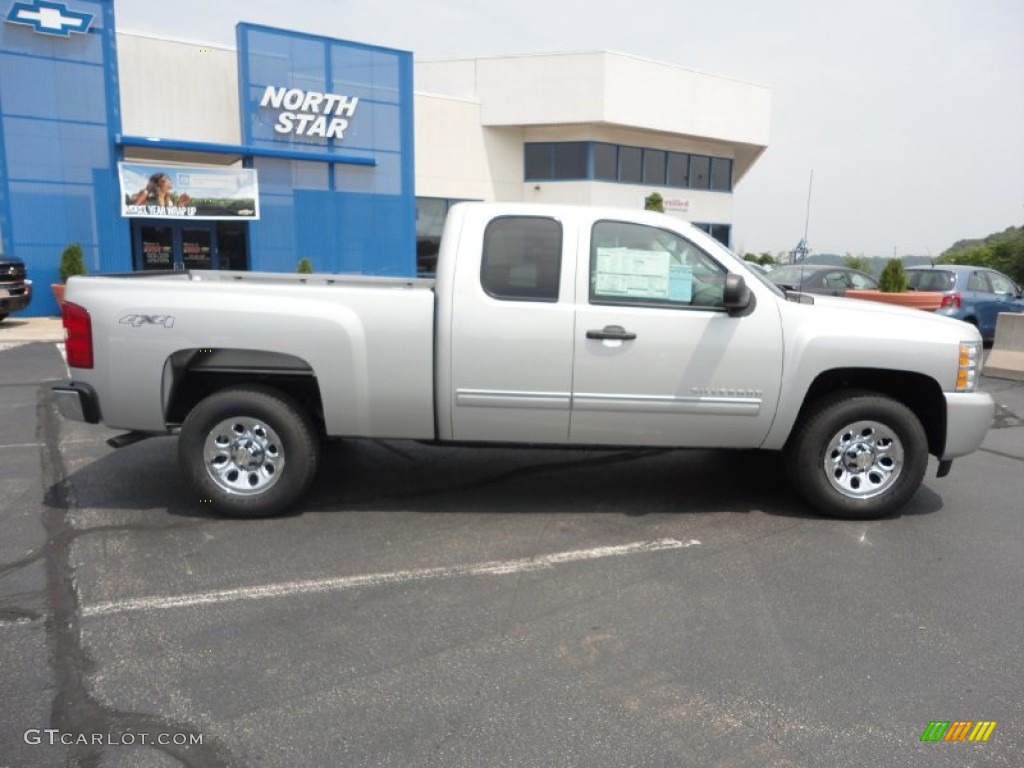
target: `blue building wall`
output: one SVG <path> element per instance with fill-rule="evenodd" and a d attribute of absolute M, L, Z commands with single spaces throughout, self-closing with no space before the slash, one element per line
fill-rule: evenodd
<path fill-rule="evenodd" d="M 58 311 L 47 285 L 58 280 L 59 254 L 69 242 L 81 242 L 89 271 L 130 269 L 128 231 L 119 218 L 114 137 L 120 130 L 113 0 L 68 0 L 61 5 L 73 12 L 93 15 L 87 33 L 44 34 L 29 25 L 9 22 L 10 12 L 35 6 L 35 1 L 0 0 L 0 129 L 0 227 L 4 252 L 24 259 L 36 290 L 27 315 L 53 315 Z"/>
<path fill-rule="evenodd" d="M 242 145 L 223 149 L 258 171 L 261 220 L 248 223 L 250 269 L 293 272 L 300 258 L 309 258 L 317 271 L 411 276 L 416 274 L 412 53 L 242 23 L 237 27 Z M 24 259 L 36 289 L 31 306 L 21 314 L 38 316 L 58 313 L 48 285 L 57 281 L 60 253 L 71 241 L 82 244 L 89 272 L 131 271 L 131 222 L 121 216 L 117 164 L 124 146 L 139 146 L 122 135 L 113 0 L 0 0 L 0 242 L 4 252 Z M 340 137 L 297 135 L 274 130 L 282 110 L 260 105 L 267 86 L 359 99 Z M 64 34 L 9 20 L 42 8 L 92 16 L 87 32 Z M 163 149 L 174 149 L 172 139 L 160 143 Z"/>
<path fill-rule="evenodd" d="M 416 274 L 413 130 L 412 54 L 406 52 L 242 23 L 237 26 L 243 144 L 258 152 L 294 154 L 294 158 L 254 156 L 251 162 L 258 172 L 261 194 L 261 221 L 250 224 L 250 251 L 253 269 L 294 272 L 298 258 L 310 258 L 316 271 L 412 276 Z M 268 87 L 335 95 L 358 100 L 341 138 L 276 132 L 281 110 L 260 105 Z"/>

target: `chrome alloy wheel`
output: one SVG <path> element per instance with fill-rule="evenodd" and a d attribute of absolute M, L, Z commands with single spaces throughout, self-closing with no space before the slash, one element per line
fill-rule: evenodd
<path fill-rule="evenodd" d="M 215 484 L 230 494 L 253 495 L 265 492 L 278 482 L 285 464 L 285 457 L 281 441 L 276 432 L 261 420 L 248 417 L 239 417 L 221 421 L 207 435 L 204 447 L 204 461 L 208 474 Z"/>
<path fill-rule="evenodd" d="M 824 470 L 833 488 L 845 497 L 856 499 L 865 499 L 877 496 L 888 490 L 900 476 L 905 460 L 903 445 L 893 430 L 881 423 L 874 421 L 857 421 L 843 428 L 830 439 L 824 458 Z"/>

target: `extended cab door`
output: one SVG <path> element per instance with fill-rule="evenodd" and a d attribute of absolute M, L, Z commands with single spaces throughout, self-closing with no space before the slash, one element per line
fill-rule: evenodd
<path fill-rule="evenodd" d="M 757 447 L 769 431 L 778 400 L 782 369 L 782 333 L 777 305 L 767 288 L 758 285 L 765 299 L 738 316 L 730 316 L 721 304 L 727 269 L 696 243 L 672 230 L 634 223 L 602 219 L 580 235 L 580 274 L 577 279 L 577 313 L 570 442 L 580 444 Z"/>
<path fill-rule="evenodd" d="M 450 436 L 453 440 L 564 443 L 568 440 L 571 389 L 574 310 L 573 303 L 576 246 L 574 232 L 555 216 L 513 213 L 492 218 L 479 215 L 487 209 L 467 204 L 454 214 L 459 217 L 449 230 L 458 233 L 458 258 L 441 264 L 438 283 L 444 287 L 445 268 L 454 271 L 450 302 L 441 296 L 441 311 L 450 303 L 451 318 L 439 318 L 438 366 L 450 369 L 450 381 L 439 378 L 439 397 L 450 397 L 450 402 L 438 410 L 440 421 L 450 414 Z M 446 437 L 446 425 L 439 422 L 439 435 Z"/>

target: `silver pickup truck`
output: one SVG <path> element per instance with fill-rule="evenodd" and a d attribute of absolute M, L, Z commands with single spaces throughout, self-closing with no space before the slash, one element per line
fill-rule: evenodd
<path fill-rule="evenodd" d="M 60 410 L 67 417 L 131 431 L 116 446 L 146 435 L 178 433 L 180 466 L 197 497 L 230 516 L 251 517 L 275 514 L 296 503 L 314 478 L 324 437 L 413 439 L 422 441 L 560 446 L 652 446 L 748 449 L 779 451 L 797 490 L 817 511 L 838 517 L 864 519 L 888 514 L 909 500 L 923 480 L 929 453 L 938 457 L 938 476 L 948 473 L 953 459 L 979 448 L 995 410 L 991 396 L 977 391 L 983 344 L 975 327 L 923 312 L 850 299 L 785 295 L 702 231 L 664 214 L 599 208 L 470 203 L 454 206 L 445 227 L 436 280 L 206 271 L 152 275 L 77 277 L 69 281 L 63 314 L 71 382 L 54 389 Z"/>

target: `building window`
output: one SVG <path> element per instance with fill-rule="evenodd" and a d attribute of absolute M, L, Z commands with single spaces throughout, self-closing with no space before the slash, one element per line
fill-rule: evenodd
<path fill-rule="evenodd" d="M 643 175 L 644 183 L 653 185 L 664 186 L 666 179 L 666 152 L 661 150 L 643 149 Z"/>
<path fill-rule="evenodd" d="M 731 191 L 732 160 L 724 158 L 711 158 L 710 173 L 710 189 L 717 191 Z"/>
<path fill-rule="evenodd" d="M 443 229 L 449 209 L 456 203 L 463 201 L 458 199 L 417 197 L 415 201 L 416 207 L 416 232 L 417 276 L 430 276 L 435 273 Z"/>
<path fill-rule="evenodd" d="M 503 300 L 554 302 L 558 300 L 562 249 L 562 226 L 558 221 L 549 218 L 522 216 L 509 216 L 492 219 L 485 230 L 481 268 L 481 286 L 488 295 Z"/>
<path fill-rule="evenodd" d="M 726 224 L 720 224 L 702 223 L 694 222 L 693 225 L 702 230 L 727 247 L 730 246 L 731 226 Z"/>
<path fill-rule="evenodd" d="M 624 146 L 602 142 L 537 142 L 524 144 L 524 177 L 526 181 L 560 181 L 589 179 L 624 183 L 732 192 L 733 159 L 666 151 L 659 149 Z"/>
<path fill-rule="evenodd" d="M 689 155 L 681 153 L 669 152 L 667 160 L 667 171 L 666 186 L 687 188 L 689 182 Z"/>
<path fill-rule="evenodd" d="M 596 180 L 613 181 L 617 181 L 618 177 L 618 145 L 602 143 L 593 143 L 593 157 L 594 161 L 593 178 Z"/>
<path fill-rule="evenodd" d="M 525 145 L 525 180 L 550 180 L 553 176 L 553 169 L 551 160 L 552 148 L 551 143 L 534 143 Z"/>
<path fill-rule="evenodd" d="M 576 180 L 588 178 L 588 142 L 526 143 L 525 156 L 525 180 Z"/>
<path fill-rule="evenodd" d="M 690 167 L 689 184 L 690 188 L 699 189 L 710 189 L 710 157 L 697 155 L 691 155 L 690 160 Z"/>
<path fill-rule="evenodd" d="M 643 150 L 640 148 L 623 146 L 619 148 L 619 170 L 618 181 L 628 183 L 642 183 L 642 154 Z"/>
<path fill-rule="evenodd" d="M 554 174 L 552 178 L 559 180 L 569 180 L 586 179 L 588 175 L 588 142 L 561 142 L 552 145 L 553 162 Z"/>

